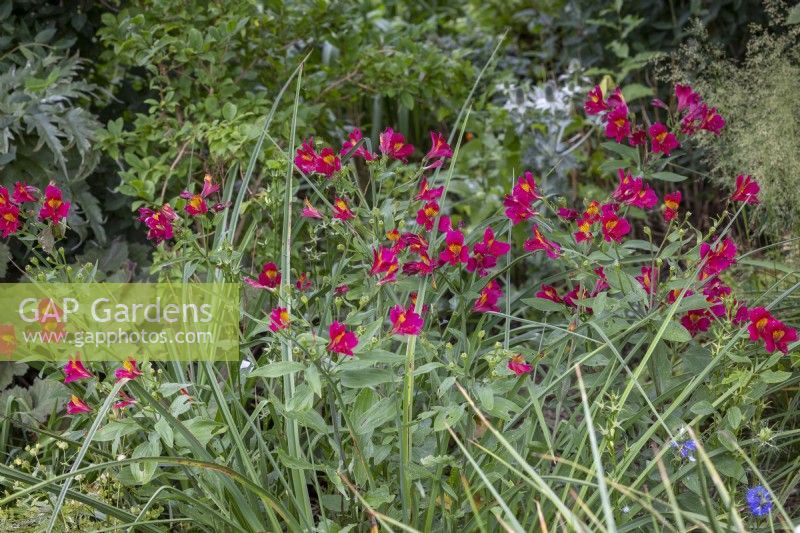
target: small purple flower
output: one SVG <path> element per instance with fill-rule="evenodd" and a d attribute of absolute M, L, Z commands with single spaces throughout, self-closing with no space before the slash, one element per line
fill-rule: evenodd
<path fill-rule="evenodd" d="M 747 490 L 745 498 L 752 514 L 759 517 L 770 513 L 773 505 L 771 497 L 768 491 L 761 485 L 757 485 Z"/>
<path fill-rule="evenodd" d="M 694 440 L 688 439 L 683 441 L 679 441 L 673 440 L 671 444 L 672 447 L 677 449 L 679 454 L 683 459 L 687 459 L 691 462 L 695 462 L 696 460 L 694 453 L 697 449 L 697 446 Z"/>

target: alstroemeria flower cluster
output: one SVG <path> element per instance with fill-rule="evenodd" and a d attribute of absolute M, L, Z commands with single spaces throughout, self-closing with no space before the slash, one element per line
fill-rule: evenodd
<path fill-rule="evenodd" d="M 173 224 L 179 217 L 172 207 L 167 203 L 157 210 L 144 207 L 139 208 L 139 221 L 144 223 L 148 230 L 147 238 L 157 244 L 173 238 L 174 234 L 174 228 Z"/>
<path fill-rule="evenodd" d="M 95 377 L 84 365 L 78 358 L 68 360 L 63 368 L 64 372 L 64 385 L 83 380 L 90 379 Z M 133 380 L 144 374 L 138 368 L 136 360 L 129 359 L 123 362 L 122 367 L 116 369 L 114 373 L 116 382 L 125 379 Z M 70 399 L 66 406 L 66 411 L 68 415 L 78 415 L 88 413 L 92 411 L 91 407 L 76 394 L 72 393 Z M 136 400 L 121 390 L 120 395 L 121 399 L 113 404 L 113 409 L 120 410 L 136 403 Z"/>
<path fill-rule="evenodd" d="M 309 174 L 318 173 L 330 178 L 341 169 L 341 162 L 340 158 L 331 147 L 325 147 L 317 154 L 312 137 L 302 143 L 301 147 L 296 150 L 296 156 L 294 160 L 295 165 L 299 170 L 305 174 Z"/>
<path fill-rule="evenodd" d="M 798 340 L 797 331 L 793 328 L 788 326 L 776 318 L 764 307 L 757 307 L 749 310 L 748 316 L 750 322 L 748 326 L 748 331 L 751 341 L 762 340 L 768 353 L 772 353 L 777 349 L 784 353 L 788 353 L 788 343 L 793 342 Z"/>
<path fill-rule="evenodd" d="M 205 214 L 209 211 L 209 207 L 206 201 L 210 196 L 220 190 L 220 185 L 213 182 L 213 177 L 209 174 L 205 174 L 204 179 L 203 186 L 200 193 L 194 194 L 185 189 L 179 196 L 187 201 L 184 209 L 191 217 L 196 217 L 200 215 Z M 223 211 L 228 205 L 219 202 L 214 204 L 211 208 L 215 212 Z"/>
<path fill-rule="evenodd" d="M 18 232 L 22 224 L 23 214 L 32 217 L 36 214 L 39 221 L 49 221 L 57 225 L 69 215 L 70 202 L 64 199 L 62 191 L 52 183 L 47 186 L 37 215 L 35 210 L 25 210 L 25 204 L 38 202 L 39 189 L 21 182 L 16 182 L 13 191 L 9 192 L 8 188 L 0 185 L 0 234 L 4 239 Z"/>

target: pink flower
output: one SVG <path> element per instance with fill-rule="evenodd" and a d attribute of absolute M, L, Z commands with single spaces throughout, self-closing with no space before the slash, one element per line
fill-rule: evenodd
<path fill-rule="evenodd" d="M 349 207 L 348 203 L 346 199 L 337 197 L 334 201 L 333 206 L 333 212 L 334 210 L 333 218 L 345 221 L 355 218 L 355 214 L 353 212 Z"/>
<path fill-rule="evenodd" d="M 655 282 L 657 282 L 659 275 L 658 269 L 647 266 L 641 266 L 641 274 L 635 278 L 649 295 L 655 292 Z"/>
<path fill-rule="evenodd" d="M 337 295 L 342 295 L 346 294 L 350 290 L 348 285 L 344 284 L 341 284 L 335 288 L 334 293 Z"/>
<path fill-rule="evenodd" d="M 595 85 L 595 88 L 591 89 L 584 104 L 584 109 L 587 115 L 596 115 L 605 111 L 608 107 L 603 97 L 602 91 L 599 85 Z"/>
<path fill-rule="evenodd" d="M 18 206 L 8 203 L 4 206 L 0 206 L 0 232 L 2 232 L 2 238 L 6 238 L 11 235 L 17 232 L 20 226 L 19 209 Z"/>
<path fill-rule="evenodd" d="M 414 312 L 414 305 L 412 304 L 406 309 L 399 305 L 392 307 L 390 311 L 390 319 L 393 325 L 392 331 L 394 334 L 415 336 L 419 334 L 423 326 L 424 322 L 420 315 Z"/>
<path fill-rule="evenodd" d="M 135 399 L 131 397 L 123 391 L 119 390 L 119 395 L 121 399 L 113 404 L 113 409 L 120 410 L 137 403 Z"/>
<path fill-rule="evenodd" d="M 313 206 L 306 197 L 304 200 L 304 206 L 301 212 L 301 216 L 306 218 L 315 219 L 323 219 L 322 213 Z"/>
<path fill-rule="evenodd" d="M 712 108 L 710 109 L 704 109 L 704 113 L 700 124 L 700 128 L 718 135 L 724 127 L 726 123 L 723 117 L 718 113 L 716 108 Z"/>
<path fill-rule="evenodd" d="M 307 272 L 302 272 L 296 281 L 295 285 L 296 289 L 301 291 L 305 291 L 311 289 L 312 283 Z"/>
<path fill-rule="evenodd" d="M 682 195 L 680 191 L 676 191 L 664 196 L 664 211 L 663 216 L 665 221 L 669 222 L 676 218 L 679 205 L 682 199 Z"/>
<path fill-rule="evenodd" d="M 36 202 L 37 200 L 38 189 L 32 186 L 30 186 L 18 181 L 15 185 L 13 195 L 13 201 L 18 204 L 21 204 L 31 202 Z M 0 202 L 0 209 L 2 206 L 2 202 Z"/>
<path fill-rule="evenodd" d="M 329 334 L 330 340 L 327 346 L 328 351 L 349 356 L 353 356 L 353 350 L 357 345 L 359 341 L 356 335 L 352 332 L 347 330 L 344 324 L 334 320 L 329 327 Z"/>
<path fill-rule="evenodd" d="M 700 275 L 700 279 L 702 280 L 720 273 L 730 267 L 735 261 L 735 256 L 737 252 L 737 248 L 734 242 L 729 238 L 725 238 L 722 242 L 717 245 L 713 250 L 708 243 L 703 243 L 700 247 L 700 257 L 702 264 Z"/>
<path fill-rule="evenodd" d="M 504 295 L 496 280 L 490 280 L 480 292 L 478 298 L 473 305 L 473 311 L 478 312 L 499 312 L 499 308 L 497 305 L 498 299 Z"/>
<path fill-rule="evenodd" d="M 384 132 L 380 134 L 380 140 L 379 147 L 381 152 L 385 155 L 393 159 L 401 160 L 405 163 L 414 150 L 413 145 L 405 143 L 405 137 L 400 133 L 396 132 L 391 128 L 387 128 Z"/>
<path fill-rule="evenodd" d="M 731 293 L 731 288 L 725 285 L 719 277 L 714 277 L 708 281 L 703 289 L 703 293 L 706 297 L 706 301 L 710 304 L 709 308 L 712 314 L 717 317 L 721 317 L 725 316 L 727 312 L 723 297 L 728 297 Z"/>
<path fill-rule="evenodd" d="M 51 182 L 45 189 L 45 197 L 38 216 L 41 221 L 49 219 L 55 224 L 59 224 L 61 220 L 67 217 L 71 203 L 62 199 L 62 191 Z"/>
<path fill-rule="evenodd" d="M 416 218 L 417 224 L 424 226 L 427 231 L 432 230 L 435 218 L 439 213 L 440 208 L 438 203 L 434 200 L 425 204 L 422 209 L 418 210 Z"/>
<path fill-rule="evenodd" d="M 420 188 L 418 193 L 415 197 L 415 200 L 427 202 L 434 201 L 441 197 L 444 189 L 444 186 L 439 187 L 431 190 L 428 186 L 428 182 L 426 177 L 423 177 L 420 183 Z"/>
<path fill-rule="evenodd" d="M 512 357 L 509 361 L 507 365 L 508 369 L 518 376 L 520 376 L 531 372 L 532 366 L 526 363 L 522 355 L 518 354 Z"/>
<path fill-rule="evenodd" d="M 557 216 L 564 220 L 569 221 L 576 220 L 579 214 L 576 210 L 562 207 L 557 210 Z"/>
<path fill-rule="evenodd" d="M 578 302 L 575 300 L 584 300 L 590 298 L 591 296 L 589 292 L 585 287 L 579 286 L 575 286 L 572 290 L 565 295 L 563 299 L 564 304 L 572 308 L 578 308 Z M 584 307 L 585 311 L 590 314 L 594 311 L 590 307 Z"/>
<path fill-rule="evenodd" d="M 732 324 L 739 325 L 749 320 L 749 310 L 746 305 L 740 304 L 736 309 L 736 311 L 732 319 Z"/>
<path fill-rule="evenodd" d="M 628 142 L 630 146 L 634 147 L 646 144 L 647 134 L 644 129 L 642 125 L 636 125 L 632 130 L 628 137 Z"/>
<path fill-rule="evenodd" d="M 378 281 L 378 285 L 382 285 L 391 282 L 396 281 L 396 277 L 399 267 L 397 255 L 392 249 L 381 246 L 376 250 L 373 249 L 373 264 L 369 274 L 373 276 L 378 276 L 384 274 L 382 278 Z"/>
<path fill-rule="evenodd" d="M 618 169 L 619 184 L 611 196 L 616 200 L 632 206 L 644 209 L 651 209 L 658 203 L 658 199 L 654 190 L 640 177 L 634 178 L 630 173 L 626 174 L 623 169 Z"/>
<path fill-rule="evenodd" d="M 521 202 L 531 204 L 535 201 L 542 199 L 542 196 L 538 193 L 535 179 L 533 175 L 530 171 L 526 171 L 523 175 L 518 177 L 518 181 L 512 190 L 512 195 Z"/>
<path fill-rule="evenodd" d="M 424 158 L 430 160 L 439 158 L 444 159 L 452 157 L 453 151 L 443 136 L 437 132 L 430 132 L 431 140 L 431 148 Z"/>
<path fill-rule="evenodd" d="M 290 321 L 289 313 L 286 307 L 275 307 L 270 314 L 270 326 L 271 331 L 276 332 L 288 328 Z"/>
<path fill-rule="evenodd" d="M 679 144 L 675 135 L 668 130 L 664 124 L 657 122 L 650 126 L 648 133 L 651 140 L 651 149 L 653 153 L 662 153 L 666 156 L 670 155 L 671 151 L 679 147 Z"/>
<path fill-rule="evenodd" d="M 341 150 L 340 151 L 340 156 L 344 157 L 363 137 L 360 129 L 356 128 L 348 135 L 348 140 L 344 142 Z M 371 161 L 377 159 L 377 155 L 368 151 L 365 145 L 361 144 L 352 155 L 355 157 L 362 157 L 365 161 Z"/>
<path fill-rule="evenodd" d="M 708 331 L 711 324 L 711 316 L 707 309 L 700 309 L 696 310 L 690 310 L 681 318 L 680 322 L 694 338 L 698 333 Z"/>
<path fill-rule="evenodd" d="M 697 106 L 700 102 L 700 98 L 698 94 L 694 92 L 690 85 L 686 85 L 676 84 L 674 89 L 677 100 L 677 110 L 679 111 Z"/>
<path fill-rule="evenodd" d="M 445 244 L 445 248 L 440 254 L 439 261 L 443 263 L 447 263 L 454 266 L 460 263 L 467 263 L 469 255 L 468 251 L 468 247 L 464 245 L 464 234 L 457 230 L 451 230 L 446 232 Z"/>
<path fill-rule="evenodd" d="M 749 175 L 738 175 L 736 179 L 736 188 L 734 193 L 731 197 L 732 202 L 733 201 L 743 202 L 747 204 L 758 204 L 759 202 L 758 194 L 760 191 L 760 185 Z"/>
<path fill-rule="evenodd" d="M 405 275 L 427 275 L 433 273 L 436 267 L 433 263 L 426 250 L 419 253 L 419 261 L 411 261 L 404 264 L 402 270 Z"/>
<path fill-rule="evenodd" d="M 507 254 L 510 250 L 510 245 L 505 242 L 497 240 L 491 227 L 488 225 L 484 232 L 483 242 L 478 242 L 473 245 L 473 254 L 469 259 L 467 265 L 467 271 L 472 272 L 478 269 L 478 275 L 482 277 L 487 275 L 489 269 L 494 267 L 497 262 L 497 258 Z"/>
<path fill-rule="evenodd" d="M 593 240 L 593 235 L 591 231 L 592 227 L 592 223 L 588 217 L 584 217 L 576 221 L 576 223 L 578 230 L 573 234 L 575 238 L 577 243 Z"/>
<path fill-rule="evenodd" d="M 85 367 L 79 359 L 71 359 L 64 365 L 63 369 L 65 374 L 64 381 L 65 384 L 84 379 L 88 379 L 94 377 Z"/>
<path fill-rule="evenodd" d="M 607 243 L 613 241 L 618 243 L 621 242 L 622 238 L 630 232 L 630 226 L 626 219 L 618 216 L 613 208 L 608 204 L 603 206 L 603 213 L 601 219 L 601 226 L 604 239 Z"/>
<path fill-rule="evenodd" d="M 314 171 L 325 176 L 327 178 L 332 177 L 335 173 L 341 169 L 341 162 L 339 157 L 337 156 L 332 148 L 328 147 L 322 149 L 315 161 Z"/>
<path fill-rule="evenodd" d="M 70 400 L 67 405 L 67 415 L 74 415 L 86 413 L 91 412 L 91 408 L 77 396 L 73 394 Z"/>
<path fill-rule="evenodd" d="M 524 248 L 526 251 L 533 252 L 540 250 L 544 250 L 549 258 L 556 259 L 560 256 L 561 250 L 560 246 L 556 243 L 547 239 L 540 231 L 538 225 L 534 224 L 532 228 L 533 238 L 525 241 Z"/>
<path fill-rule="evenodd" d="M 180 195 L 181 198 L 189 200 L 188 201 L 184 209 L 190 216 L 194 217 L 208 212 L 208 207 L 205 199 L 212 194 L 219 191 L 219 185 L 213 183 L 211 175 L 206 174 L 204 178 L 204 184 L 200 194 L 193 194 L 187 190 L 184 190 Z"/>
<path fill-rule="evenodd" d="M 159 210 L 153 210 L 145 207 L 139 208 L 139 221 L 143 222 L 148 229 L 147 238 L 155 242 L 155 244 L 171 239 L 174 233 L 173 224 L 179 217 L 169 204 L 164 204 Z"/>
<path fill-rule="evenodd" d="M 281 279 L 281 274 L 278 269 L 277 265 L 273 262 L 268 262 L 263 265 L 257 280 L 249 277 L 245 277 L 244 280 L 247 284 L 255 288 L 264 289 L 273 289 L 279 286 Z"/>
<path fill-rule="evenodd" d="M 143 374 L 137 367 L 137 362 L 133 359 L 129 359 L 124 361 L 122 367 L 115 370 L 115 377 L 117 381 L 124 379 L 128 379 L 132 380 Z"/>
<path fill-rule="evenodd" d="M 606 123 L 605 134 L 607 138 L 613 138 L 616 142 L 621 143 L 630 133 L 631 128 L 628 118 L 628 110 L 627 105 L 623 104 L 616 107 L 606 115 Z"/>
<path fill-rule="evenodd" d="M 765 329 L 763 337 L 765 343 L 765 347 L 768 353 L 773 353 L 776 349 L 786 354 L 788 353 L 788 343 L 793 342 L 798 340 L 797 331 L 778 320 L 774 319 L 769 321 Z"/>
<path fill-rule="evenodd" d="M 562 299 L 559 295 L 555 287 L 546 284 L 542 284 L 540 290 L 534 295 L 538 298 L 549 300 L 555 303 L 563 303 Z"/>
<path fill-rule="evenodd" d="M 757 307 L 749 310 L 749 317 L 750 323 L 748 326 L 748 331 L 751 342 L 764 337 L 769 322 L 775 318 L 771 314 L 765 307 Z"/>
<path fill-rule="evenodd" d="M 515 197 L 511 195 L 507 195 L 504 200 L 505 212 L 506 215 L 512 222 L 515 225 L 534 216 L 539 213 L 533 210 L 531 206 L 520 201 Z"/>
<path fill-rule="evenodd" d="M 318 155 L 314 149 L 313 138 L 310 138 L 303 142 L 300 148 L 296 149 L 296 155 L 294 162 L 298 169 L 304 174 L 310 174 L 316 170 Z"/>

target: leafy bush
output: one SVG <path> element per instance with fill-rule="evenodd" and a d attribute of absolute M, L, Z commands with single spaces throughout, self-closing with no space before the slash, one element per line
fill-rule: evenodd
<path fill-rule="evenodd" d="M 784 300 L 800 286 L 791 272 L 786 291 L 778 283 L 744 300 L 730 228 L 758 197 L 758 185 L 742 177 L 726 211 L 715 217 L 706 233 L 691 227 L 675 193 L 660 203 L 650 182 L 678 183 L 685 179 L 667 166 L 685 145 L 723 131 L 723 120 L 688 87 L 677 89 L 677 108 L 656 102 L 667 119 L 645 129 L 618 90 L 593 88 L 584 107 L 609 140 L 602 167 L 620 173 L 617 190 L 576 204 L 539 190 L 533 174 L 525 172 L 504 195 L 501 209 L 474 219 L 452 209 L 461 199 L 451 187 L 469 123 L 469 102 L 461 109 L 450 139 L 431 133 L 431 149 L 418 161 L 404 136 L 387 128 L 376 147 L 353 130 L 340 150 L 297 137 L 301 68 L 285 83 L 295 95 L 286 144 L 272 143 L 274 178 L 258 193 L 255 168 L 280 112 L 270 112 L 241 175 L 210 176 L 139 210 L 142 227 L 157 248 L 153 273 L 160 279 L 245 281 L 241 365 L 138 362 L 138 366 L 68 364 L 63 371 L 46 366 L 40 371 L 52 382 L 68 376 L 70 419 L 52 414 L 35 445 L 16 450 L 12 465 L 0 467 L 10 486 L 0 503 L 41 504 L 39 489 L 62 493 L 49 517 L 51 528 L 60 515 L 73 530 L 95 520 L 119 527 L 195 526 L 212 530 L 344 530 L 377 526 L 428 531 L 506 529 L 517 531 L 566 528 L 584 531 L 649 528 L 767 530 L 776 523 L 789 529 L 799 513 L 792 492 L 796 475 L 798 409 L 788 393 L 798 381 L 795 331 L 782 321 Z M 68 275 L 63 257 L 51 252 L 49 265 L 30 276 Z M 660 214 L 668 226 L 663 239 L 655 240 L 646 223 Z M 129 395 L 113 408 L 123 386 Z M 18 234 L 38 231 L 31 221 Z M 88 267 L 79 279 L 93 279 Z"/>

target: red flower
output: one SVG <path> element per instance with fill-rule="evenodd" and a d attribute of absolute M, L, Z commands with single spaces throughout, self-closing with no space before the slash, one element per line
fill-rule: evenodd
<path fill-rule="evenodd" d="M 601 216 L 601 206 L 600 202 L 596 200 L 591 200 L 583 214 L 583 218 L 587 219 L 592 224 L 599 221 Z"/>
<path fill-rule="evenodd" d="M 542 196 L 538 193 L 535 179 L 533 175 L 530 171 L 526 171 L 523 175 L 518 177 L 518 181 L 512 190 L 512 195 L 521 202 L 531 204 L 535 201 L 542 199 Z"/>
<path fill-rule="evenodd" d="M 356 128 L 348 135 L 348 140 L 344 142 L 341 150 L 340 151 L 340 156 L 345 156 L 363 137 L 360 129 Z M 362 144 L 353 154 L 354 157 L 361 157 L 368 162 L 377 159 L 377 155 L 368 151 L 365 145 Z"/>
<path fill-rule="evenodd" d="M 452 157 L 453 151 L 443 136 L 437 132 L 430 132 L 431 140 L 431 148 L 424 158 L 430 160 L 439 158 L 444 159 Z"/>
<path fill-rule="evenodd" d="M 120 410 L 137 403 L 135 399 L 131 397 L 122 390 L 120 390 L 119 395 L 121 399 L 113 404 L 112 408 L 116 410 Z"/>
<path fill-rule="evenodd" d="M 764 337 L 769 322 L 775 318 L 771 314 L 765 307 L 757 307 L 749 310 L 749 317 L 750 323 L 748 326 L 748 330 L 751 342 Z"/>
<path fill-rule="evenodd" d="M 0 230 L 2 233 L 2 238 L 6 238 L 11 235 L 17 232 L 20 226 L 19 212 L 20 212 L 19 208 L 15 205 L 8 203 L 4 206 L 0 207 Z"/>
<path fill-rule="evenodd" d="M 411 275 L 427 275 L 433 273 L 435 269 L 435 266 L 426 251 L 420 251 L 419 256 L 420 260 L 408 262 L 404 265 L 402 270 L 404 274 Z"/>
<path fill-rule="evenodd" d="M 681 324 L 686 328 L 693 337 L 697 335 L 698 333 L 707 331 L 711 324 L 711 319 L 712 317 L 706 309 L 689 310 L 680 320 Z"/>
<path fill-rule="evenodd" d="M 682 195 L 680 191 L 675 191 L 675 192 L 668 194 L 664 196 L 664 212 L 663 214 L 664 220 L 668 222 L 676 218 L 679 205 L 682 199 Z"/>
<path fill-rule="evenodd" d="M 559 295 L 555 287 L 546 284 L 542 284 L 540 290 L 534 295 L 538 298 L 549 300 L 555 303 L 563 303 L 562 299 Z"/>
<path fill-rule="evenodd" d="M 11 200 L 8 189 L 4 186 L 0 186 L 0 209 L 6 208 L 11 205 Z"/>
<path fill-rule="evenodd" d="M 575 300 L 584 300 L 590 298 L 591 296 L 588 290 L 584 287 L 576 286 L 569 292 L 565 295 L 563 299 L 563 303 L 569 307 L 573 308 L 577 308 L 578 304 Z M 585 306 L 585 311 L 590 314 L 594 311 L 590 308 Z"/>
<path fill-rule="evenodd" d="M 310 138 L 303 142 L 300 148 L 296 149 L 296 155 L 294 162 L 298 169 L 304 174 L 310 174 L 316 170 L 318 155 L 314 149 L 313 138 Z"/>
<path fill-rule="evenodd" d="M 416 220 L 417 224 L 424 226 L 426 230 L 430 231 L 433 227 L 435 217 L 439 214 L 440 208 L 438 203 L 434 200 L 426 203 L 417 213 Z"/>
<path fill-rule="evenodd" d="M 353 332 L 347 331 L 345 325 L 337 321 L 333 321 L 329 327 L 329 334 L 330 340 L 327 346 L 328 351 L 335 353 L 343 354 L 349 356 L 353 356 L 353 348 L 357 345 L 359 341 L 357 337 Z"/>
<path fill-rule="evenodd" d="M 616 142 L 621 143 L 630 133 L 631 128 L 628 118 L 628 110 L 627 105 L 623 104 L 617 106 L 606 115 L 606 123 L 605 134 L 607 138 L 613 138 Z"/>
<path fill-rule="evenodd" d="M 505 242 L 496 240 L 494 233 L 491 227 L 488 225 L 484 232 L 483 242 L 478 242 L 473 245 L 473 254 L 469 259 L 467 265 L 467 271 L 472 272 L 477 270 L 480 277 L 488 275 L 488 270 L 496 266 L 497 258 L 502 256 L 510 251 L 510 245 Z"/>
<path fill-rule="evenodd" d="M 573 234 L 575 238 L 578 243 L 585 241 L 592 240 L 594 235 L 591 232 L 592 227 L 592 223 L 589 218 L 584 217 L 576 222 L 578 230 Z"/>
<path fill-rule="evenodd" d="M 139 221 L 143 222 L 148 229 L 147 239 L 154 241 L 156 244 L 173 238 L 173 222 L 179 218 L 169 204 L 164 204 L 159 210 L 153 210 L 145 207 L 139 208 Z"/>
<path fill-rule="evenodd" d="M 276 332 L 288 328 L 290 321 L 289 313 L 286 307 L 275 307 L 270 314 L 270 326 L 271 331 Z"/>
<path fill-rule="evenodd" d="M 677 100 L 677 110 L 680 111 L 689 108 L 693 108 L 700 103 L 700 96 L 694 92 L 690 85 L 686 85 L 676 84 L 674 89 Z"/>
<path fill-rule="evenodd" d="M 631 132 L 628 137 L 628 142 L 630 146 L 634 147 L 646 144 L 647 134 L 642 125 L 636 125 Z"/>
<path fill-rule="evenodd" d="M 598 278 L 592 291 L 591 296 L 593 297 L 601 292 L 609 289 L 607 277 L 602 266 L 594 269 L 595 274 L 597 274 Z"/>
<path fill-rule="evenodd" d="M 618 216 L 615 209 L 612 204 L 607 204 L 603 206 L 603 213 L 601 219 L 601 224 L 603 236 L 605 241 L 609 242 L 613 241 L 619 243 L 625 235 L 630 232 L 630 226 L 626 219 Z"/>
<path fill-rule="evenodd" d="M 657 282 L 659 275 L 658 269 L 647 266 L 641 266 L 641 274 L 635 278 L 649 295 L 655 292 L 655 282 Z"/>
<path fill-rule="evenodd" d="M 611 196 L 616 200 L 632 206 L 644 209 L 651 209 L 658 203 L 658 199 L 654 190 L 640 177 L 634 178 L 630 173 L 626 174 L 623 169 L 618 169 L 619 184 Z"/>
<path fill-rule="evenodd" d="M 32 186 L 30 186 L 18 181 L 16 182 L 13 194 L 13 201 L 18 204 L 37 201 L 36 194 L 37 196 L 39 190 Z M 0 209 L 3 204 L 0 200 Z"/>
<path fill-rule="evenodd" d="M 208 207 L 205 199 L 212 194 L 219 190 L 219 185 L 213 183 L 211 175 L 206 174 L 204 178 L 204 184 L 200 194 L 193 194 L 187 190 L 184 190 L 180 195 L 181 198 L 189 200 L 185 206 L 185 210 L 189 215 L 194 217 L 208 212 Z"/>
<path fill-rule="evenodd" d="M 675 302 L 683 289 L 674 289 L 669 291 L 667 295 L 667 301 L 671 304 Z M 694 294 L 693 290 L 687 290 L 684 295 L 684 299 Z"/>
<path fill-rule="evenodd" d="M 281 283 L 281 274 L 278 269 L 277 265 L 273 262 L 268 262 L 263 265 L 257 280 L 247 277 L 243 280 L 252 287 L 263 289 L 274 289 Z"/>
<path fill-rule="evenodd" d="M 521 354 L 517 354 L 512 357 L 509 361 L 507 365 L 508 369 L 510 370 L 518 376 L 520 376 L 531 372 L 532 366 L 526 362 Z"/>
<path fill-rule="evenodd" d="M 407 248 L 414 253 L 419 253 L 426 252 L 428 248 L 428 243 L 422 236 L 409 232 L 405 232 L 399 238 L 395 247 L 398 252 Z"/>
<path fill-rule="evenodd" d="M 768 353 L 772 353 L 777 349 L 786 354 L 788 353 L 788 343 L 798 340 L 797 331 L 778 320 L 774 319 L 769 321 L 765 329 L 763 337 L 765 343 L 765 347 Z"/>
<path fill-rule="evenodd" d="M 732 319 L 732 323 L 736 326 L 745 322 L 749 319 L 749 309 L 744 304 L 740 304 L 736 309 L 736 311 Z"/>
<path fill-rule="evenodd" d="M 312 283 L 307 272 L 302 272 L 296 281 L 295 285 L 296 289 L 301 291 L 305 291 L 311 288 Z"/>
<path fill-rule="evenodd" d="M 578 212 L 576 210 L 562 207 L 557 210 L 557 216 L 564 220 L 569 221 L 576 220 L 578 216 Z"/>
<path fill-rule="evenodd" d="M 0 324 L 0 355 L 12 355 L 17 347 L 17 340 L 14 324 Z"/>
<path fill-rule="evenodd" d="M 490 280 L 479 293 L 478 299 L 474 302 L 473 309 L 476 312 L 499 312 L 499 308 L 497 305 L 498 299 L 504 295 L 498 284 L 495 280 Z"/>
<path fill-rule="evenodd" d="M 396 280 L 397 272 L 399 268 L 397 255 L 392 249 L 381 246 L 378 250 L 373 250 L 373 264 L 369 273 L 373 276 L 384 275 L 378 282 L 379 286 Z"/>
<path fill-rule="evenodd" d="M 390 319 L 393 325 L 392 332 L 395 334 L 417 336 L 421 330 L 424 322 L 420 315 L 414 312 L 414 304 L 412 304 L 406 309 L 399 305 L 392 307 L 390 311 Z"/>
<path fill-rule="evenodd" d="M 326 178 L 330 178 L 334 174 L 341 169 L 341 161 L 332 148 L 328 147 L 322 149 L 319 155 L 315 160 L 314 171 L 318 173 L 323 174 Z"/>
<path fill-rule="evenodd" d="M 346 199 L 337 197 L 334 201 L 333 206 L 333 212 L 334 210 L 333 218 L 345 221 L 355 218 L 355 214 L 353 212 L 349 207 L 348 203 Z"/>
<path fill-rule="evenodd" d="M 67 405 L 67 415 L 74 415 L 86 413 L 91 412 L 91 408 L 77 396 L 73 394 L 70 400 Z"/>
<path fill-rule="evenodd" d="M 511 195 L 507 195 L 504 200 L 504 206 L 506 207 L 505 214 L 512 222 L 515 225 L 538 214 L 530 205 L 519 201 L 520 200 Z"/>
<path fill-rule="evenodd" d="M 702 263 L 700 278 L 702 280 L 720 273 L 730 267 L 735 261 L 735 257 L 737 250 L 735 243 L 729 238 L 725 238 L 722 242 L 717 245 L 713 250 L 708 243 L 703 243 L 700 248 L 700 256 Z"/>
<path fill-rule="evenodd" d="M 703 293 L 706 297 L 706 301 L 710 304 L 709 308 L 712 314 L 718 317 L 725 316 L 727 312 L 723 297 L 728 297 L 731 293 L 731 288 L 724 284 L 720 278 L 714 277 L 708 281 L 703 289 Z"/>
<path fill-rule="evenodd" d="M 306 197 L 304 200 L 304 206 L 301 212 L 301 216 L 306 218 L 317 219 L 323 219 L 322 213 L 313 206 Z"/>
<path fill-rule="evenodd" d="M 420 185 L 419 193 L 415 196 L 415 200 L 430 202 L 428 201 L 434 201 L 441 197 L 444 189 L 444 186 L 439 187 L 434 189 L 429 189 L 427 178 L 423 176 Z"/>
<path fill-rule="evenodd" d="M 67 217 L 71 203 L 62 199 L 62 191 L 52 183 L 45 188 L 45 197 L 41 208 L 38 215 L 40 220 L 50 219 L 54 224 L 58 224 L 63 219 Z"/>
<path fill-rule="evenodd" d="M 560 256 L 561 250 L 559 244 L 549 240 L 540 232 L 538 225 L 534 224 L 532 228 L 533 238 L 525 241 L 524 248 L 526 251 L 533 252 L 540 250 L 544 250 L 550 259 L 556 259 Z"/>
<path fill-rule="evenodd" d="M 445 244 L 445 248 L 440 254 L 439 261 L 443 263 L 447 263 L 454 266 L 459 264 L 468 262 L 468 247 L 464 245 L 464 234 L 457 230 L 451 230 L 446 232 Z"/>
<path fill-rule="evenodd" d="M 670 155 L 671 151 L 679 147 L 679 143 L 675 135 L 668 130 L 665 125 L 657 122 L 650 126 L 648 133 L 651 140 L 651 149 L 653 153 L 662 153 L 666 156 Z"/>
<path fill-rule="evenodd" d="M 115 377 L 117 381 L 124 379 L 128 379 L 132 380 L 143 374 L 137 367 L 137 363 L 134 359 L 130 359 L 123 362 L 123 366 L 115 370 Z"/>
<path fill-rule="evenodd" d="M 758 194 L 760 191 L 760 185 L 749 175 L 738 175 L 736 179 L 736 188 L 734 193 L 731 197 L 732 202 L 733 201 L 743 202 L 747 204 L 758 204 L 759 202 Z"/>
<path fill-rule="evenodd" d="M 334 293 L 337 295 L 343 295 L 349 292 L 349 286 L 345 284 L 341 284 L 334 289 Z"/>
<path fill-rule="evenodd" d="M 391 128 L 387 128 L 384 132 L 380 134 L 380 140 L 379 147 L 381 152 L 388 157 L 406 162 L 409 156 L 413 153 L 414 149 L 413 145 L 405 143 L 405 137 L 400 133 L 396 132 Z"/>
<path fill-rule="evenodd" d="M 65 374 L 64 381 L 64 385 L 79 380 L 92 378 L 94 376 L 85 367 L 79 359 L 71 359 L 65 364 L 63 369 Z"/>
<path fill-rule="evenodd" d="M 701 119 L 700 128 L 718 135 L 724 127 L 726 123 L 723 117 L 718 113 L 716 108 L 707 109 L 704 105 L 704 112 Z"/>
<path fill-rule="evenodd" d="M 599 85 L 595 85 L 595 88 L 591 89 L 584 104 L 584 109 L 587 115 L 596 115 L 605 111 L 608 107 L 603 97 L 602 91 Z"/>

